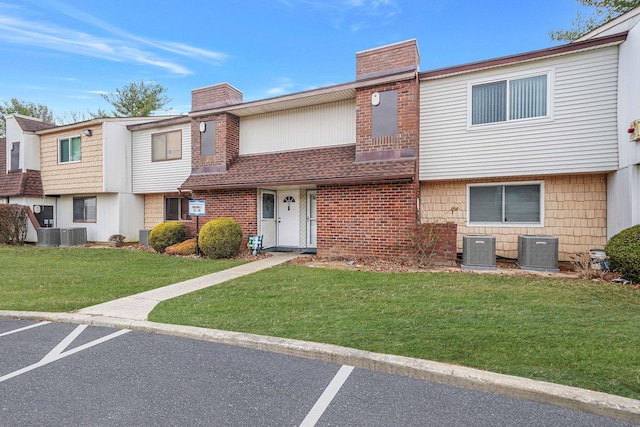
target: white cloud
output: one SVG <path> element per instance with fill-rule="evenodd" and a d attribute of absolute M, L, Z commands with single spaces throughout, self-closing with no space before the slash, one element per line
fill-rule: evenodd
<path fill-rule="evenodd" d="M 295 86 L 294 81 L 289 78 L 282 78 L 277 81 L 278 85 L 273 87 L 266 90 L 267 95 L 272 96 L 279 96 L 293 91 Z"/>
<path fill-rule="evenodd" d="M 103 37 L 86 32 L 78 31 L 45 22 L 24 19 L 6 13 L 0 16 L 0 42 L 13 45 L 26 46 L 119 62 L 128 62 L 160 68 L 177 75 L 187 75 L 193 73 L 186 66 L 164 54 L 169 53 L 219 65 L 228 58 L 227 54 L 208 50 L 173 41 L 158 41 L 131 34 L 83 12 L 62 3 L 50 1 L 56 10 L 84 24 L 90 24 L 90 28 L 99 28 L 107 31 L 111 36 Z M 16 9 L 8 12 L 21 12 Z M 1 8 L 6 4 L 0 3 Z"/>
<path fill-rule="evenodd" d="M 298 5 L 312 8 L 318 11 L 326 12 L 328 18 L 336 28 L 341 28 L 344 26 L 352 31 L 359 31 L 366 28 L 374 28 L 383 25 L 387 25 L 387 22 L 381 22 L 380 18 L 388 19 L 400 14 L 401 10 L 399 6 L 395 0 L 343 0 L 339 1 L 313 0 L 280 0 L 280 3 L 288 7 L 292 8 Z"/>

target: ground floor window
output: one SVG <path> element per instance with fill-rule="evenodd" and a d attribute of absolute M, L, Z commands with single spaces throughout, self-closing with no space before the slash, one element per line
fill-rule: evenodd
<path fill-rule="evenodd" d="M 468 186 L 468 216 L 470 225 L 519 224 L 542 225 L 542 182 L 528 183 L 482 184 Z"/>
<path fill-rule="evenodd" d="M 189 220 L 189 199 L 182 197 L 165 197 L 165 221 Z"/>
<path fill-rule="evenodd" d="M 97 218 L 97 198 L 94 196 L 90 197 L 73 197 L 73 221 L 76 222 L 95 223 Z"/>

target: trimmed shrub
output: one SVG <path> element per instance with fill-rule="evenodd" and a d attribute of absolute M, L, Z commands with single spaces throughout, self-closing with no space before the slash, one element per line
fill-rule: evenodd
<path fill-rule="evenodd" d="M 195 255 L 196 243 L 195 237 L 184 241 L 180 243 L 170 246 L 165 249 L 165 253 L 169 255 L 175 255 L 184 256 Z"/>
<path fill-rule="evenodd" d="M 0 206 L 0 244 L 16 244 L 23 245 L 27 237 L 28 229 L 28 208 L 24 206 L 15 204 L 4 204 Z"/>
<path fill-rule="evenodd" d="M 173 222 L 167 222 L 159 224 L 150 231 L 149 236 L 149 245 L 157 252 L 163 253 L 167 247 L 174 245 L 183 241 L 186 239 L 185 227 L 183 223 L 175 221 Z"/>
<path fill-rule="evenodd" d="M 626 279 L 634 283 L 640 283 L 640 224 L 626 229 L 613 236 L 605 246 L 606 255 L 608 256 L 611 269 L 619 273 Z"/>
<path fill-rule="evenodd" d="M 200 229 L 198 242 L 200 250 L 207 256 L 211 258 L 229 258 L 239 253 L 243 239 L 242 230 L 240 226 L 236 220 L 232 218 L 220 218 L 208 222 Z"/>

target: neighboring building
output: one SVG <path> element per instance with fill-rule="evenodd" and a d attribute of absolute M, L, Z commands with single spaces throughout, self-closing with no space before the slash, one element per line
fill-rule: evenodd
<path fill-rule="evenodd" d="M 462 236 L 466 234 L 495 235 L 498 256 L 518 257 L 518 235 L 551 235 L 559 238 L 559 259 L 568 261 L 572 254 L 602 247 L 613 234 L 640 221 L 638 206 L 640 194 L 638 171 L 640 144 L 629 141 L 627 130 L 631 120 L 640 118 L 640 86 L 637 81 L 640 57 L 640 25 L 628 32 L 610 31 L 605 35 L 549 49 L 421 73 L 421 120 L 420 141 L 421 220 L 428 221 L 441 217 L 458 224 L 458 251 L 462 251 Z M 453 215 L 446 215 L 451 207 L 460 208 Z"/>
<path fill-rule="evenodd" d="M 608 238 L 622 230 L 640 223 L 640 85 L 639 81 L 640 69 L 640 6 L 633 10 L 590 32 L 576 42 L 588 41 L 598 37 L 610 36 L 622 32 L 628 32 L 625 42 L 620 45 L 619 52 L 617 90 L 617 114 L 618 168 L 607 176 L 607 220 Z M 630 128 L 635 131 L 630 133 Z"/>
<path fill-rule="evenodd" d="M 412 40 L 358 53 L 355 82 L 259 101 L 243 103 L 241 92 L 226 83 L 194 90 L 192 94 L 192 173 L 179 189 L 191 192 L 192 198 L 205 200 L 207 208 L 205 220 L 226 216 L 234 217 L 241 225 L 245 235 L 261 234 L 266 248 L 317 252 L 321 256 L 398 256 L 407 254 L 409 239 L 408 232 L 417 221 L 418 88 L 417 76 L 419 57 L 416 40 Z"/>
<path fill-rule="evenodd" d="M 179 116 L 153 122 L 146 122 L 127 126 L 131 132 L 132 148 L 133 194 L 144 196 L 144 229 L 148 230 L 165 221 L 190 221 L 187 195 L 179 193 L 178 189 L 191 172 L 191 119 L 187 116 Z"/>
<path fill-rule="evenodd" d="M 40 173 L 40 142 L 36 132 L 54 127 L 54 125 L 46 123 L 41 120 L 17 114 L 6 115 L 6 138 L 0 139 L 0 163 L 2 167 L 0 175 L 0 203 L 20 204 L 29 207 L 31 211 L 27 241 L 37 241 L 36 231 L 39 226 L 51 226 L 51 221 L 53 217 L 53 209 L 51 205 L 56 201 L 48 199 L 44 195 Z"/>

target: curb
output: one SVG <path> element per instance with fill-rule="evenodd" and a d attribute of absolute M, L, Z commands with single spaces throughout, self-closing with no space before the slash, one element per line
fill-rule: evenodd
<path fill-rule="evenodd" d="M 9 311 L 0 311 L 0 319 L 31 320 L 76 323 L 115 328 L 124 328 L 139 331 L 156 333 L 201 340 L 312 359 L 418 379 L 485 392 L 528 400 L 598 415 L 640 425 L 640 400 L 633 399 L 585 389 L 490 372 L 461 366 L 406 357 L 376 353 L 333 345 L 196 327 L 164 324 L 147 321 L 125 319 L 69 313 L 52 313 Z"/>

